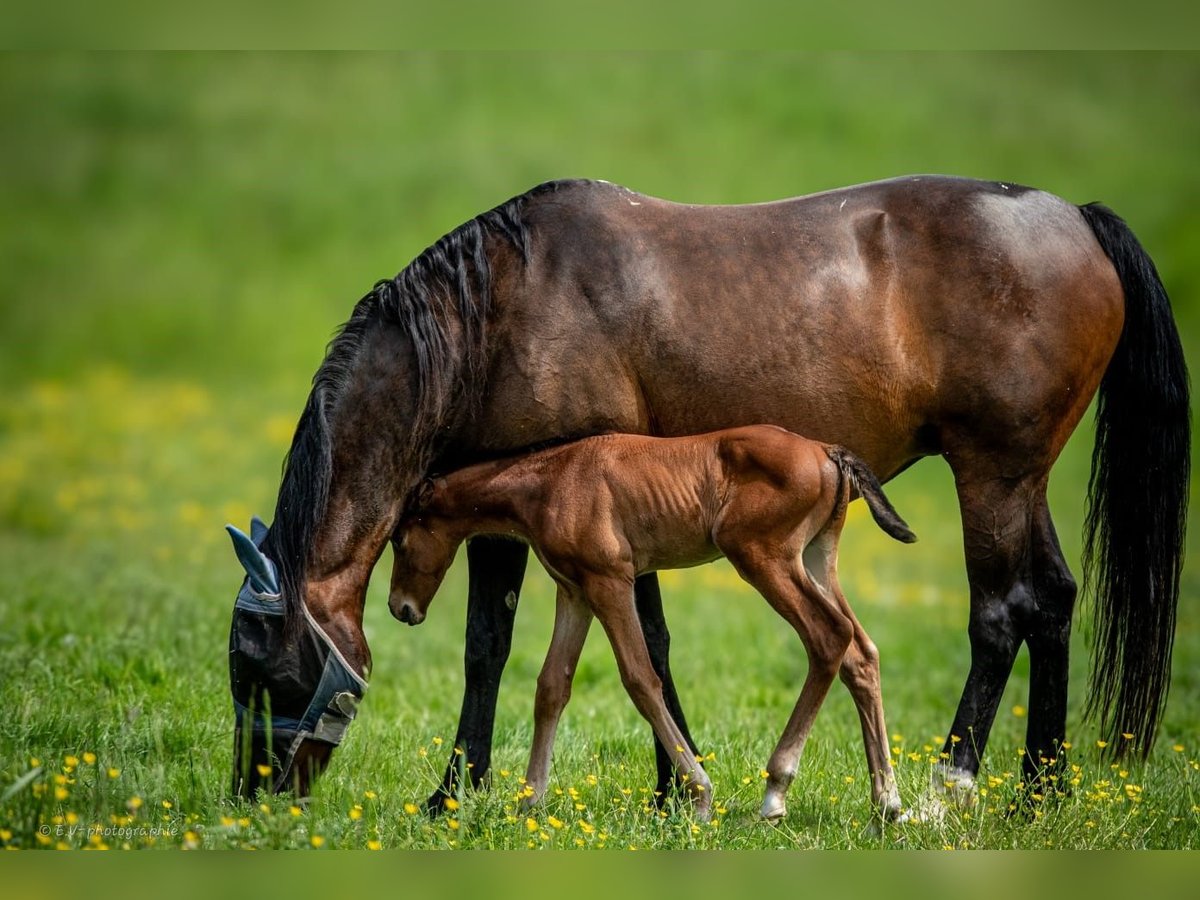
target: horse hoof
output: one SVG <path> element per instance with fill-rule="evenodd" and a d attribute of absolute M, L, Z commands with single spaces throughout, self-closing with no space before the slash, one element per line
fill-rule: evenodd
<path fill-rule="evenodd" d="M 773 824 L 782 820 L 786 815 L 787 811 L 785 802 L 780 798 L 769 798 L 765 799 L 760 814 L 762 819 Z"/>

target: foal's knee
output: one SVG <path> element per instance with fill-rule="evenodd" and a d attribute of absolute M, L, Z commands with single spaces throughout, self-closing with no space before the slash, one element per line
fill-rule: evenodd
<path fill-rule="evenodd" d="M 622 673 L 622 682 L 628 694 L 639 711 L 645 716 L 649 717 L 654 710 L 663 702 L 662 691 L 662 680 L 651 670 L 643 672 Z"/>
<path fill-rule="evenodd" d="M 879 655 L 876 645 L 869 639 L 853 641 L 843 660 L 840 672 L 841 679 L 850 687 L 873 686 L 879 682 Z"/>
<path fill-rule="evenodd" d="M 550 671 L 544 670 L 538 675 L 535 699 L 535 717 L 540 719 L 557 715 L 565 706 L 569 700 L 571 694 L 572 672 L 556 669 Z"/>
<path fill-rule="evenodd" d="M 810 658 L 810 672 L 831 678 L 838 673 L 854 639 L 854 628 L 850 619 L 838 613 L 829 617 L 821 632 L 812 636 L 809 652 Z"/>

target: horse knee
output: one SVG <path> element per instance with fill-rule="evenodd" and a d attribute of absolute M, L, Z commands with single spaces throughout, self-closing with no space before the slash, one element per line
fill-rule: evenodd
<path fill-rule="evenodd" d="M 571 693 L 571 672 L 557 670 L 548 672 L 544 670 L 538 677 L 535 698 L 535 717 L 540 719 L 553 716 L 563 709 L 569 700 Z"/>
<path fill-rule="evenodd" d="M 810 669 L 812 673 L 832 678 L 839 672 L 854 639 L 853 623 L 846 617 L 839 614 L 831 617 L 821 633 L 813 636 L 809 650 L 810 660 Z"/>
<path fill-rule="evenodd" d="M 840 674 L 843 681 L 851 687 L 874 686 L 879 682 L 879 655 L 876 645 L 868 639 L 861 642 L 855 641 L 843 660 Z"/>
<path fill-rule="evenodd" d="M 652 670 L 645 673 L 622 673 L 622 682 L 629 696 L 639 711 L 647 718 L 663 702 L 662 691 L 662 681 Z"/>

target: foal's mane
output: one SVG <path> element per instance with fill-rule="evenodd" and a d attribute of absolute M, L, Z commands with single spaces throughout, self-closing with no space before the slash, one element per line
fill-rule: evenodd
<path fill-rule="evenodd" d="M 530 251 L 530 229 L 524 217 L 525 206 L 532 198 L 580 183 L 576 181 L 546 182 L 468 221 L 436 241 L 393 278 L 379 281 L 356 305 L 350 317 L 336 333 L 317 372 L 285 460 L 275 515 L 263 549 L 277 566 L 290 629 L 295 629 L 303 619 L 301 608 L 308 558 L 327 507 L 332 473 L 332 440 L 329 416 L 344 395 L 370 327 L 379 321 L 398 325 L 411 341 L 417 383 L 415 412 L 409 428 L 411 461 L 421 469 L 429 464 L 431 440 L 448 416 L 447 389 L 458 378 L 476 382 L 484 376 L 485 330 L 492 299 L 491 264 L 487 250 L 488 238 L 498 237 L 512 246 L 527 264 Z"/>

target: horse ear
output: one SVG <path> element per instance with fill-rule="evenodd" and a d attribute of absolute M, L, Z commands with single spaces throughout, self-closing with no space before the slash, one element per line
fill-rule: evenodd
<path fill-rule="evenodd" d="M 261 547 L 268 530 L 267 524 L 257 515 L 251 516 L 251 527 L 250 536 L 253 542 L 256 547 Z"/>
<path fill-rule="evenodd" d="M 415 508 L 417 512 L 421 512 L 425 510 L 432 501 L 435 488 L 433 479 L 427 478 L 423 480 L 418 489 L 415 501 Z"/>
<path fill-rule="evenodd" d="M 232 525 L 227 525 L 226 529 L 232 540 L 235 553 L 259 593 L 279 594 L 278 582 L 275 573 L 267 557 L 260 551 L 251 538 Z"/>

